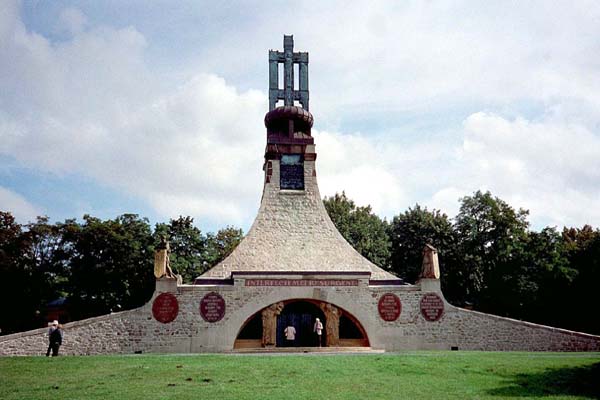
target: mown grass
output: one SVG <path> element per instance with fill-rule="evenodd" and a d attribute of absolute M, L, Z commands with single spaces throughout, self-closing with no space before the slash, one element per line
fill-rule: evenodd
<path fill-rule="evenodd" d="M 494 399 L 522 397 L 535 398 L 569 399 L 600 398 L 600 354 L 457 352 L 413 352 L 407 353 L 372 355 L 150 355 L 115 356 L 0 358 L 0 399 L 218 399 Z"/>

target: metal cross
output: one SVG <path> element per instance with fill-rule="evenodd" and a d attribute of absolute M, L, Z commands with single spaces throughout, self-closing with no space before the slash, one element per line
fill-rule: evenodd
<path fill-rule="evenodd" d="M 294 101 L 298 101 L 307 112 L 309 107 L 308 72 L 308 52 L 293 52 L 293 35 L 284 35 L 284 51 L 269 50 L 269 111 L 275 109 L 278 100 L 283 100 L 285 106 L 294 106 Z M 294 64 L 298 64 L 299 75 L 298 84 L 299 88 L 294 88 Z M 283 64 L 283 89 L 279 89 L 279 64 Z"/>

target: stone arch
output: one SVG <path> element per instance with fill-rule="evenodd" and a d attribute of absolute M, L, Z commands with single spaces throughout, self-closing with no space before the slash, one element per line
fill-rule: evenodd
<path fill-rule="evenodd" d="M 278 331 L 283 329 L 281 324 L 277 327 L 280 314 L 286 315 L 286 307 L 290 308 L 306 306 L 315 310 L 314 315 L 319 315 L 324 325 L 323 345 L 339 347 L 368 347 L 370 342 L 367 332 L 362 323 L 350 312 L 334 303 L 312 298 L 291 298 L 270 304 L 258 310 L 245 319 L 237 331 L 233 347 L 237 349 L 241 348 L 276 347 L 282 346 L 281 340 L 282 334 Z M 265 328 L 264 324 L 270 324 L 271 330 L 276 330 L 268 336 L 267 344 L 265 342 Z M 263 312 L 267 315 L 266 320 L 263 316 Z M 302 344 L 307 343 L 302 340 Z"/>

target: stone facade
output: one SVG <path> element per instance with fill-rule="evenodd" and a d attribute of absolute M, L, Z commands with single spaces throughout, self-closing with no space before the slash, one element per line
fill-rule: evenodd
<path fill-rule="evenodd" d="M 331 304 L 356 318 L 365 329 L 370 348 L 391 351 L 429 349 L 494 350 L 551 351 L 600 351 L 600 337 L 495 316 L 457 308 L 443 300 L 444 311 L 440 319 L 434 322 L 426 321 L 420 310 L 420 301 L 424 293 L 436 293 L 443 299 L 438 280 L 423 280 L 414 286 L 382 285 L 370 285 L 368 277 L 363 276 L 333 275 L 318 275 L 318 279 L 358 279 L 358 286 L 289 287 L 247 286 L 246 279 L 258 279 L 256 275 L 235 277 L 232 285 L 160 285 L 149 303 L 137 309 L 66 324 L 61 354 L 72 355 L 131 353 L 191 353 L 232 351 L 236 337 L 247 319 L 272 304 L 292 299 L 313 299 Z M 47 347 L 47 328 L 0 337 L 0 355 L 43 355 Z M 162 323 L 153 318 L 152 301 L 162 292 L 169 292 L 175 295 L 179 304 L 179 314 L 171 323 Z M 207 322 L 201 316 L 199 310 L 200 301 L 207 293 L 219 293 L 225 300 L 226 310 L 222 319 L 214 323 Z M 399 319 L 385 322 L 378 313 L 378 303 L 381 296 L 390 293 L 397 295 L 402 305 Z M 289 275 L 290 279 L 307 279 L 307 275 Z M 281 275 L 265 275 L 258 277 L 280 279 Z"/>

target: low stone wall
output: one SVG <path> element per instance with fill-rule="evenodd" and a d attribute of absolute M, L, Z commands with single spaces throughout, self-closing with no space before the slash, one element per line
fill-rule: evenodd
<path fill-rule="evenodd" d="M 533 351 L 600 351 L 600 337 L 592 335 L 541 325 L 449 306 L 448 314 L 444 326 L 445 333 L 440 335 L 440 339 L 461 349 L 476 350 Z"/>
<path fill-rule="evenodd" d="M 357 287 L 258 287 L 246 286 L 243 278 L 230 285 L 180 285 L 157 282 L 157 291 L 146 305 L 136 309 L 65 324 L 63 345 L 60 350 L 60 355 L 77 355 L 135 353 L 194 353 L 231 351 L 236 337 L 245 321 L 260 310 L 274 303 L 291 299 L 312 299 L 331 303 L 354 316 L 364 327 L 372 348 L 389 351 L 438 349 L 449 350 L 454 347 L 461 350 L 528 351 L 600 351 L 600 337 L 457 308 L 443 300 L 444 311 L 440 319 L 434 322 L 425 320 L 420 309 L 420 301 L 426 293 L 436 293 L 443 299 L 438 281 L 425 281 L 413 286 L 372 286 L 367 279 L 360 279 Z M 48 346 L 47 327 L 22 333 L 0 336 L 0 356 L 26 355 L 45 355 Z M 153 318 L 152 305 L 155 298 L 165 291 L 175 296 L 180 307 L 177 316 L 172 322 L 162 323 Z M 217 292 L 225 301 L 226 311 L 222 319 L 213 323 L 207 322 L 200 316 L 199 307 L 201 300 L 206 294 Z M 401 313 L 395 321 L 383 321 L 378 312 L 378 301 L 386 294 L 395 294 L 401 302 Z"/>
<path fill-rule="evenodd" d="M 142 320 L 141 316 L 144 312 L 145 306 L 141 308 L 63 324 L 64 334 L 63 344 L 60 348 L 59 354 L 64 355 L 118 354 L 123 353 L 132 353 L 133 345 L 138 339 L 135 335 L 135 323 Z M 45 355 L 48 347 L 48 328 L 42 328 L 0 337 L 0 355 L 9 356 L 32 355 Z"/>

